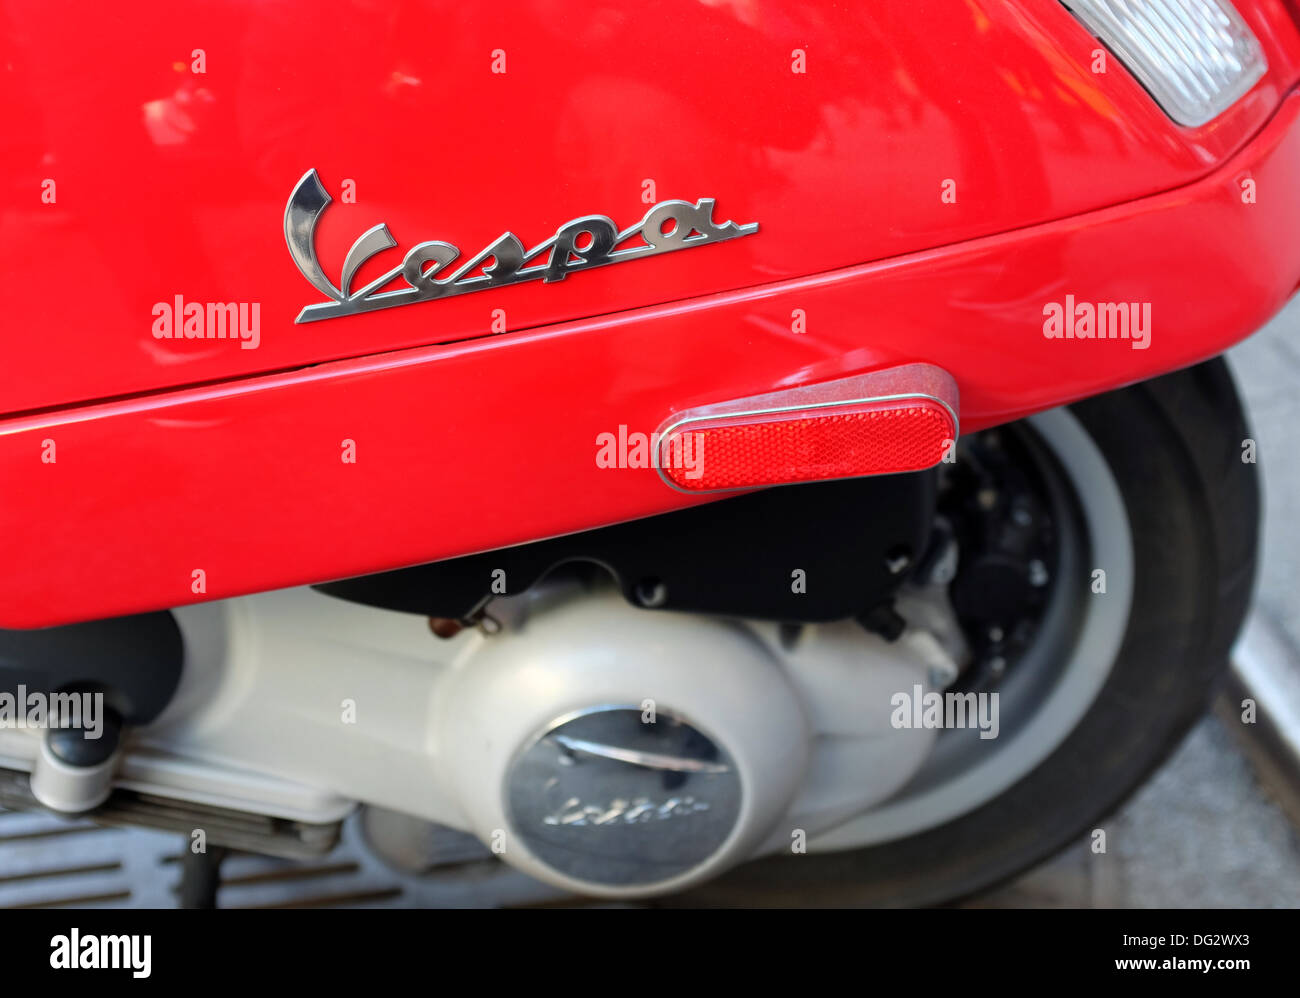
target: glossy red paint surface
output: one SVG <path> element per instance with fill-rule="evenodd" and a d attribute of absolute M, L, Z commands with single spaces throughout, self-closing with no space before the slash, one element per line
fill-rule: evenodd
<path fill-rule="evenodd" d="M 6 3 L 0 13 L 4 101 L 0 103 L 0 315 L 4 316 L 0 412 L 20 412 L 225 379 L 489 334 L 496 309 L 510 331 L 813 275 L 1048 221 L 1184 185 L 1210 172 L 1260 128 L 1298 75 L 1300 41 L 1279 0 L 1241 2 L 1272 66 L 1269 75 L 1222 117 L 1199 130 L 1176 127 L 1119 66 L 1093 73 L 1095 42 L 1055 0 L 877 0 L 866 4 L 741 0 L 566 4 L 550 0 L 481 4 L 371 0 L 183 5 L 155 0 L 118 5 L 72 0 L 54 14 L 44 5 Z M 554 285 L 533 284 L 308 325 L 293 324 L 300 308 L 321 298 L 294 269 L 283 244 L 281 218 L 292 184 L 313 166 L 336 198 L 321 224 L 320 256 L 336 280 L 346 248 L 366 227 L 386 221 L 400 245 L 361 274 L 364 280 L 419 240 L 448 239 L 469 256 L 508 228 L 532 246 L 573 217 L 600 212 L 627 226 L 642 217 L 647 179 L 658 199 L 715 197 L 719 217 L 761 224 L 758 236 L 584 274 Z M 258 303 L 261 343 L 153 338 L 154 308 L 181 295 L 185 301 Z M 345 179 L 355 180 L 356 204 L 338 201 Z M 42 202 L 43 181 L 55 181 L 55 203 Z M 945 180 L 954 181 L 955 203 L 941 199 Z"/>
<path fill-rule="evenodd" d="M 683 409 L 922 360 L 952 372 L 960 387 L 962 429 L 972 430 L 1172 369 L 1217 353 L 1264 322 L 1300 283 L 1300 97 L 1295 94 L 1241 153 L 1207 177 L 1175 190 L 1057 222 L 856 267 L 502 336 L 325 364 L 294 372 L 0 421 L 0 564 L 0 625 L 34 626 L 161 607 L 414 564 L 665 511 L 695 501 L 666 487 L 652 469 L 604 469 L 595 462 L 597 436 L 625 426 L 648 434 Z M 1133 340 L 1061 340 L 1044 336 L 1044 307 L 1071 294 L 1077 301 L 1150 303 L 1149 345 L 1135 350 Z M 1244 180 L 1255 181 L 1256 204 L 1242 200 Z M 794 309 L 804 313 L 804 332 L 791 330 Z M 348 441 L 355 443 L 355 464 L 341 461 Z M 204 591 L 195 592 L 194 572 L 203 571 Z"/>

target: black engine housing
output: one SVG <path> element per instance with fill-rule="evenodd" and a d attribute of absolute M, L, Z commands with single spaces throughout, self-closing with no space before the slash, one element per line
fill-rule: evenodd
<path fill-rule="evenodd" d="M 441 618 L 471 621 L 493 596 L 524 592 L 560 564 L 591 561 L 609 570 L 630 602 L 641 607 L 791 622 L 822 622 L 858 616 L 887 600 L 924 549 L 932 523 L 936 498 L 936 471 L 929 471 L 770 488 L 652 517 L 504 549 L 315 586 L 320 591 L 358 603 Z"/>

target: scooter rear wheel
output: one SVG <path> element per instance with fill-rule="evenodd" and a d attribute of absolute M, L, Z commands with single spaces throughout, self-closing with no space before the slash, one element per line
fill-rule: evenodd
<path fill-rule="evenodd" d="M 1001 764 L 972 779 L 969 769 L 932 779 L 927 801 L 906 789 L 878 815 L 869 815 L 811 845 L 809 852 L 757 860 L 675 899 L 692 904 L 933 906 L 987 889 L 1048 857 L 1095 826 L 1160 765 L 1204 711 L 1249 604 L 1255 569 L 1260 498 L 1255 465 L 1243 459 L 1243 442 L 1249 435 L 1242 406 L 1225 363 L 1217 359 L 999 430 L 1038 439 L 1085 514 L 1084 561 L 1066 562 L 1074 595 L 1101 624 L 1074 626 L 1064 647 L 1045 625 L 1042 640 L 1059 642 L 1045 654 L 1058 695 L 1021 699 L 1036 711 L 1055 710 L 1052 744 L 1023 735 L 1046 718 L 1011 717 Z M 1067 422 L 1087 435 L 1080 447 L 1105 461 L 1100 472 L 1066 451 L 1071 431 L 1058 432 Z M 1118 499 L 1108 520 L 1099 516 L 1102 477 L 1113 483 Z M 1095 660 L 1109 626 L 1111 647 L 1100 667 Z M 1097 568 L 1107 571 L 1105 593 L 1095 591 Z"/>

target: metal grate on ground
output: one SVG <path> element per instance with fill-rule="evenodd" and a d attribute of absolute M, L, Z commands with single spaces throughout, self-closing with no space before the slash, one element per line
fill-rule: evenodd
<path fill-rule="evenodd" d="M 106 827 L 40 812 L 0 811 L 0 909 L 110 907 L 171 908 L 179 906 L 180 859 L 189 841 L 175 834 L 144 829 Z M 230 854 L 222 865 L 217 907 L 278 908 L 333 907 L 443 907 L 547 904 L 561 894 L 491 858 L 439 870 L 436 875 L 423 876 L 396 872 L 374 856 L 362 840 L 357 820 L 346 821 L 341 842 L 329 855 L 313 860 L 290 860 L 240 853 Z"/>

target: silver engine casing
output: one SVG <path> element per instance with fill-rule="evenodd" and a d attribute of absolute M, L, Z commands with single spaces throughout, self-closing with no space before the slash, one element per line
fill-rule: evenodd
<path fill-rule="evenodd" d="M 677 890 L 761 853 L 795 848 L 888 798 L 919 769 L 932 748 L 935 730 L 891 726 L 893 697 L 932 689 L 932 676 L 955 674 L 953 661 L 928 631 L 912 630 L 891 644 L 851 621 L 784 631 L 777 625 L 635 609 L 615 591 L 567 581 L 491 604 L 498 633 L 469 629 L 450 639 L 435 638 L 424 618 L 349 604 L 303 587 L 176 610 L 187 644 L 185 672 L 177 697 L 155 724 L 130 733 L 116 766 L 115 788 L 305 822 L 334 822 L 363 802 L 475 834 L 499 857 L 551 884 L 589 894 L 631 897 Z M 37 733 L 0 730 L 0 767 L 39 771 L 41 752 Z"/>

